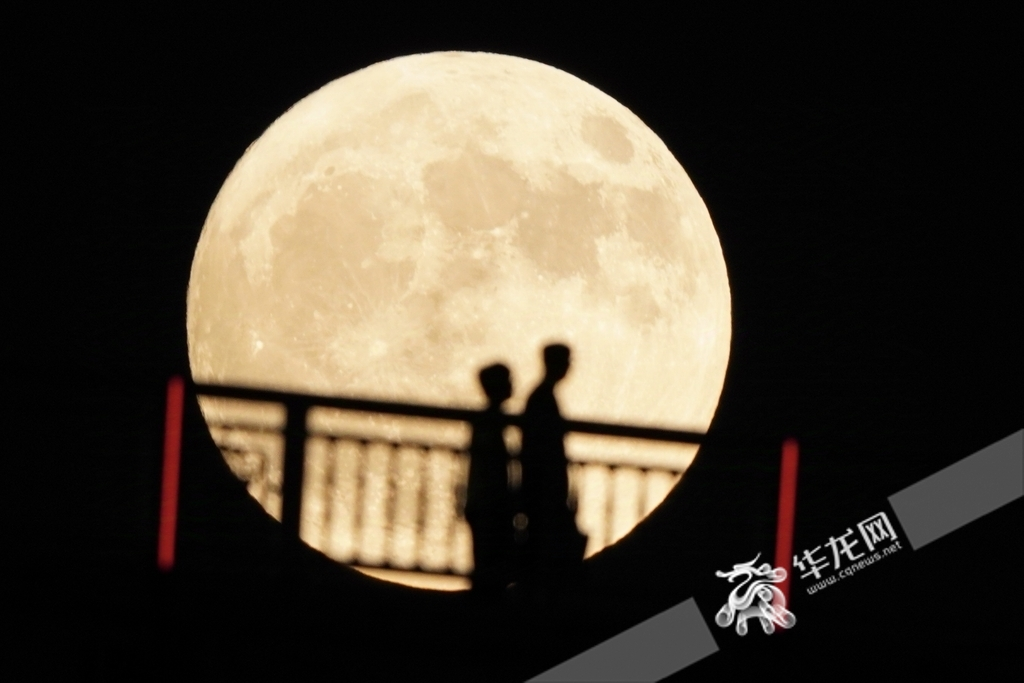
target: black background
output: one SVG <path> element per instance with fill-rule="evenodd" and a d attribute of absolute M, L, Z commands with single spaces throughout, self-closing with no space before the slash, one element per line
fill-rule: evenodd
<path fill-rule="evenodd" d="M 730 587 L 711 573 L 773 550 L 779 445 L 786 435 L 800 439 L 801 461 L 795 549 L 818 545 L 885 506 L 890 494 L 1021 428 L 1019 134 L 1020 109 L 1012 96 L 1020 57 L 1007 16 L 973 14 L 714 15 L 692 10 L 663 15 L 638 7 L 589 18 L 537 8 L 445 13 L 394 9 L 327 14 L 295 10 L 260 15 L 83 12 L 16 18 L 10 26 L 9 127 L 7 266 L 10 454 L 12 602 L 28 606 L 18 628 L 34 646 L 29 666 L 71 674 L 182 671 L 323 673 L 345 681 L 435 673 L 450 680 L 522 680 L 694 594 L 709 623 Z M 726 384 L 708 442 L 682 486 L 633 535 L 595 560 L 584 609 L 533 623 L 486 651 L 497 617 L 469 623 L 457 599 L 379 585 L 311 556 L 300 581 L 275 576 L 268 541 L 273 527 L 227 471 L 203 430 L 191 430 L 186 444 L 178 573 L 160 577 L 153 568 L 163 393 L 168 376 L 186 373 L 185 298 L 191 259 L 207 210 L 243 150 L 293 103 L 335 78 L 392 56 L 447 49 L 508 53 L 557 66 L 610 94 L 648 124 L 683 164 L 711 212 L 724 251 L 733 297 L 733 342 Z M 713 626 L 721 651 L 672 678 L 681 680 L 777 672 L 794 677 L 912 674 L 927 666 L 997 678 L 1021 638 L 1012 592 L 1022 504 L 1018 501 L 918 551 L 906 550 L 812 597 L 794 589 L 795 630 L 769 638 L 755 629 L 745 639 Z"/>

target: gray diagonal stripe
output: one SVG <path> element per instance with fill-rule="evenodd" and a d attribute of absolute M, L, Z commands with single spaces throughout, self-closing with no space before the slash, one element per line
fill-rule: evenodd
<path fill-rule="evenodd" d="M 1024 495 L 1024 430 L 1021 430 L 889 497 L 889 501 L 912 545 L 915 550 Z"/>
<path fill-rule="evenodd" d="M 531 679 L 528 683 L 583 682 L 593 683 L 614 682 L 629 682 L 644 683 L 658 681 L 717 651 L 718 647 L 693 598 L 691 598 L 627 630 Z"/>

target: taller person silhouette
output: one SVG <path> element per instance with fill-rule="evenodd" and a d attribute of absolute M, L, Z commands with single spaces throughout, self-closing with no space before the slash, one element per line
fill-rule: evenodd
<path fill-rule="evenodd" d="M 570 365 L 570 349 L 562 344 L 552 344 L 542 349 L 546 375 L 528 398 L 522 421 L 521 484 L 522 506 L 527 519 L 526 580 L 543 591 L 557 590 L 563 587 L 582 563 L 586 540 L 575 524 L 575 502 L 569 500 L 568 463 L 564 446 L 565 424 L 554 394 L 555 385 L 567 375 Z"/>

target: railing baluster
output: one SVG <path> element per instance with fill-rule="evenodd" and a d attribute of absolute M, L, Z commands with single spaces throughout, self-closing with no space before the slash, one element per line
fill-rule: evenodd
<path fill-rule="evenodd" d="M 362 553 L 362 540 L 365 514 L 363 509 L 365 496 L 367 452 L 368 442 L 364 440 L 358 440 L 355 452 L 355 482 L 352 506 L 353 515 L 352 530 L 352 556 L 354 560 L 358 561 Z"/>
<path fill-rule="evenodd" d="M 398 487 L 397 475 L 398 443 L 389 442 L 384 456 L 385 460 L 384 475 L 385 479 L 383 509 L 384 540 L 383 549 L 384 562 L 389 565 L 393 565 L 396 559 L 394 551 L 396 527 L 395 516 Z"/>
<path fill-rule="evenodd" d="M 360 559 L 371 565 L 379 565 L 383 557 L 380 551 L 383 544 L 380 534 L 384 533 L 383 512 L 380 499 L 386 490 L 386 462 L 381 468 L 380 449 L 374 447 L 377 443 L 368 443 L 364 448 L 364 459 L 362 495 L 363 499 L 362 511 L 363 515 L 360 533 Z M 383 474 L 385 480 L 382 487 L 381 478 Z"/>
<path fill-rule="evenodd" d="M 359 474 L 361 466 L 361 449 L 358 442 L 350 439 L 337 439 L 335 448 L 336 472 L 341 472 L 335 476 L 339 486 L 334 496 L 339 500 L 339 514 L 335 516 L 340 520 L 340 524 L 335 524 L 335 555 L 348 563 L 358 557 L 357 541 L 359 532 L 358 519 L 360 505 Z"/>
<path fill-rule="evenodd" d="M 320 549 L 326 554 L 330 554 L 333 540 L 332 533 L 333 508 L 334 504 L 333 495 L 335 488 L 335 462 L 334 439 L 322 439 L 324 447 L 324 456 L 326 463 L 322 488 L 322 521 Z"/>
<path fill-rule="evenodd" d="M 422 541 L 426 531 L 428 510 L 429 468 L 429 448 L 417 448 L 418 455 L 419 487 L 417 494 L 417 503 L 415 547 L 414 552 L 415 566 L 419 568 L 424 567 L 425 558 L 423 554 L 424 545 Z"/>
<path fill-rule="evenodd" d="M 604 542 L 606 546 L 611 543 L 614 536 L 615 491 L 616 479 L 616 466 L 610 466 L 606 468 L 607 475 L 606 482 L 606 504 L 605 527 L 605 537 Z"/>
<path fill-rule="evenodd" d="M 261 494 L 258 500 L 265 509 L 268 507 L 271 488 L 267 463 L 268 457 L 263 453 L 259 452 L 257 472 Z"/>
<path fill-rule="evenodd" d="M 633 504 L 633 517 L 632 526 L 636 525 L 643 519 L 644 515 L 645 494 L 646 474 L 643 468 L 631 467 L 633 494 L 635 497 Z"/>

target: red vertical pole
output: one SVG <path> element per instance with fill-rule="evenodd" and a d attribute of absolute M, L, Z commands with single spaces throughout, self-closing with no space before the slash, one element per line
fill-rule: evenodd
<path fill-rule="evenodd" d="M 180 376 L 174 376 L 168 381 L 164 444 L 160 519 L 158 537 L 157 565 L 160 570 L 167 571 L 173 569 L 174 562 L 178 499 L 184 391 L 184 382 Z"/>
<path fill-rule="evenodd" d="M 783 442 L 782 451 L 777 529 L 776 540 L 775 566 L 783 568 L 786 572 L 786 577 L 779 588 L 788 603 L 792 568 L 791 564 L 794 526 L 798 455 L 798 447 L 796 439 L 788 438 Z"/>

